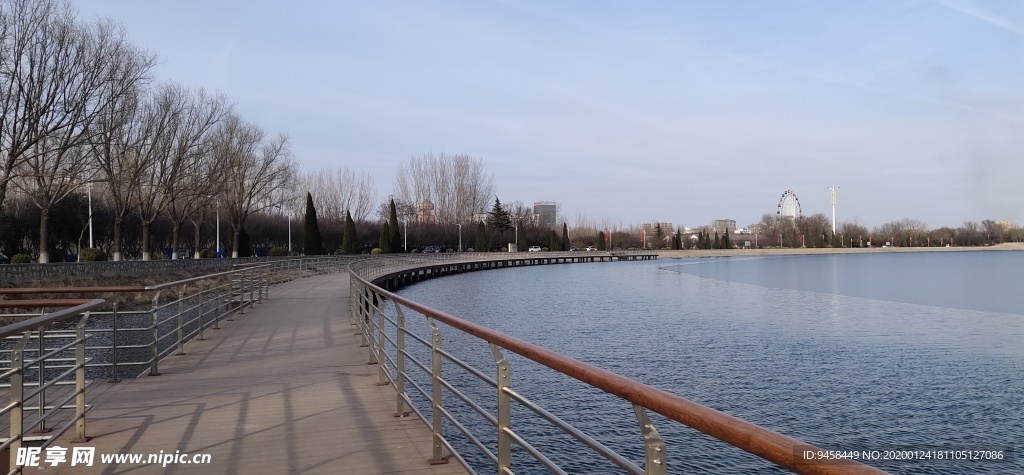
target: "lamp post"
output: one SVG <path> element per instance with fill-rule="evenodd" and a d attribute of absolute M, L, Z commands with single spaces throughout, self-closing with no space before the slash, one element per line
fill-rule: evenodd
<path fill-rule="evenodd" d="M 220 202 L 219 199 L 216 202 L 216 243 L 215 258 L 221 258 L 220 241 L 219 237 L 220 235 L 219 229 L 220 231 L 219 208 Z"/>
<path fill-rule="evenodd" d="M 462 252 L 462 232 L 461 234 L 462 225 L 461 223 L 457 223 L 459 235 L 459 239 L 458 250 L 460 252 Z"/>
<path fill-rule="evenodd" d="M 91 182 L 87 184 L 88 206 L 88 217 L 89 239 L 89 247 L 92 248 L 94 247 L 93 234 L 93 224 L 92 205 L 91 194 L 92 186 Z M 79 250 L 79 254 L 81 253 Z"/>
<path fill-rule="evenodd" d="M 405 229 L 404 238 L 403 249 L 405 253 L 408 253 L 408 248 L 407 244 L 408 240 L 408 217 L 406 217 L 403 221 L 403 222 Z"/>
<path fill-rule="evenodd" d="M 515 223 L 513 225 L 515 236 L 516 251 L 519 252 L 518 239 L 518 225 L 519 224 Z"/>

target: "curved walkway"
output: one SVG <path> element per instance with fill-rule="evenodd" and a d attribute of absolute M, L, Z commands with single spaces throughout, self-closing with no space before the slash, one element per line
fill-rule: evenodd
<path fill-rule="evenodd" d="M 72 450 L 67 450 L 67 461 L 47 473 L 158 474 L 329 474 L 383 474 L 398 473 L 461 474 L 467 472 L 456 462 L 431 466 L 427 461 L 431 453 L 430 432 L 417 417 L 394 418 L 395 392 L 390 386 L 376 386 L 376 367 L 367 365 L 367 350 L 359 347 L 358 328 L 350 323 L 348 273 L 300 279 L 270 289 L 270 298 L 216 330 L 206 331 L 207 340 L 186 343 L 184 356 L 171 356 L 160 362 L 161 376 L 139 378 L 109 386 L 91 402 L 95 406 L 88 414 L 87 432 L 93 440 L 75 445 L 65 436 L 57 445 L 67 448 L 96 447 L 93 467 L 71 466 Z M 161 454 L 210 454 L 211 463 L 154 465 L 125 462 L 105 464 L 100 460 L 103 454 Z"/>

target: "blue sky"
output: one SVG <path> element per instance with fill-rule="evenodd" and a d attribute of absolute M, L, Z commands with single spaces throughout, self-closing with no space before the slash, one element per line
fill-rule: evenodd
<path fill-rule="evenodd" d="M 838 221 L 856 220 L 869 227 L 910 216 L 934 227 L 991 219 L 1024 222 L 1024 2 L 959 0 L 652 2 L 430 1 L 388 2 L 175 1 L 76 0 L 81 18 L 109 17 L 121 22 L 134 42 L 160 55 L 157 77 L 225 92 L 245 118 L 291 138 L 296 159 L 304 169 L 345 166 L 372 174 L 382 201 L 391 191 L 395 169 L 411 157 L 429 153 L 463 153 L 482 158 L 494 176 L 501 201 L 555 200 L 570 223 L 578 214 L 624 224 L 658 220 L 694 227 L 725 217 L 746 225 L 775 210 L 782 192 L 793 189 L 807 214 L 830 212 L 828 185 L 839 186 Z"/>

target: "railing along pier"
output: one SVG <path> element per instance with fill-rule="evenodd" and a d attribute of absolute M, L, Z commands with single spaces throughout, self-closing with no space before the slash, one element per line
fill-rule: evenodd
<path fill-rule="evenodd" d="M 632 474 L 665 474 L 668 466 L 667 447 L 648 415 L 651 411 L 795 472 L 805 474 L 869 474 L 886 472 L 856 462 L 808 461 L 801 458 L 800 452 L 821 450 L 814 446 L 653 387 L 434 309 L 392 293 L 384 287 L 399 287 L 413 275 L 434 276 L 476 269 L 471 261 L 450 265 L 428 263 L 430 271 L 414 269 L 415 264 L 386 259 L 361 261 L 351 265 L 351 314 L 378 367 L 379 378 L 394 387 L 399 396 L 395 416 L 415 413 L 433 432 L 433 453 L 429 463 L 440 463 L 453 456 L 468 469 L 474 471 L 453 445 L 444 427 L 453 428 L 495 466 L 499 475 L 513 473 L 511 446 L 517 446 L 551 473 L 568 473 L 517 431 L 510 409 L 513 403 L 532 412 L 610 463 Z M 625 401 L 636 415 L 638 437 L 644 441 L 644 458 L 642 466 L 601 443 L 513 389 L 510 365 L 504 352 L 511 352 Z M 444 349 L 437 322 L 489 345 L 494 361 L 494 374 L 490 376 Z M 468 396 L 465 387 L 458 387 L 444 376 L 444 368 L 450 365 L 465 370 L 469 375 L 494 389 L 496 414 L 486 410 L 483 403 Z M 464 421 L 455 416 L 444 400 L 452 396 L 495 429 L 491 434 L 474 433 Z M 432 334 L 422 338 L 408 328 L 408 311 L 423 316 Z M 419 361 L 407 342 L 413 342 L 430 352 L 430 362 Z M 423 387 L 408 371 L 414 367 L 431 382 L 429 387 Z M 419 409 L 410 396 L 410 390 L 420 399 L 427 401 L 429 409 Z"/>

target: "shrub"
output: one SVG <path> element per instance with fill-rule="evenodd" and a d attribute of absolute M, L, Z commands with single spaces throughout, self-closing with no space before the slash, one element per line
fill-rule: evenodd
<path fill-rule="evenodd" d="M 420 253 L 420 249 L 416 248 L 415 248 L 410 252 L 413 253 Z"/>
<path fill-rule="evenodd" d="M 200 252 L 200 257 L 205 259 L 212 258 L 216 258 L 216 254 L 215 250 L 211 249 L 205 249 Z"/>
<path fill-rule="evenodd" d="M 466 252 L 475 252 L 474 248 L 470 247 L 471 248 L 467 248 Z"/>
<path fill-rule="evenodd" d="M 374 248 L 371 250 L 371 254 L 382 254 L 382 249 L 378 247 L 379 248 Z"/>
<path fill-rule="evenodd" d="M 27 254 L 19 253 L 11 257 L 10 262 L 13 264 L 23 264 L 32 263 L 33 261 L 32 257 Z"/>
<path fill-rule="evenodd" d="M 449 253 L 453 253 L 455 252 L 454 249 L 450 248 L 449 248 L 444 252 Z"/>
<path fill-rule="evenodd" d="M 80 253 L 80 257 L 81 261 L 96 262 L 105 262 L 107 259 L 107 254 L 100 249 L 96 248 L 84 248 Z"/>
<path fill-rule="evenodd" d="M 282 256 L 287 256 L 288 254 L 287 248 L 283 247 L 274 247 L 272 248 L 271 248 L 268 254 L 269 256 L 273 256 L 277 257 Z"/>

